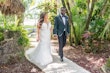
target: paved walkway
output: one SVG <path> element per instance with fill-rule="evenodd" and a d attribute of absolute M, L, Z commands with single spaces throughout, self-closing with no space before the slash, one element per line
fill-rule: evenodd
<path fill-rule="evenodd" d="M 64 62 L 60 62 L 60 59 L 56 52 L 51 53 L 53 54 L 53 62 L 46 66 L 40 66 L 38 63 L 37 65 L 40 69 L 46 73 L 90 73 L 90 72 L 81 67 L 75 63 L 68 59 L 64 57 Z M 36 41 L 35 37 L 32 37 L 31 40 L 31 45 L 33 49 L 37 43 L 34 41 Z M 52 50 L 54 50 L 54 46 L 52 46 Z M 25 55 L 28 60 L 30 59 Z M 54 45 L 53 43 L 52 45 Z M 26 52 L 28 52 L 27 50 Z"/>

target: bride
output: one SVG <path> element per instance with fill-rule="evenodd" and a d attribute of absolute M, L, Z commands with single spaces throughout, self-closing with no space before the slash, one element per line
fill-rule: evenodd
<path fill-rule="evenodd" d="M 38 28 L 37 33 L 37 40 L 39 43 L 35 50 L 32 50 L 34 51 L 29 54 L 28 55 L 30 60 L 36 64 L 37 63 L 39 63 L 41 65 L 46 65 L 52 62 L 53 60 L 51 53 L 51 47 L 50 49 L 51 45 L 50 43 L 51 37 L 51 23 L 49 21 L 48 17 L 48 13 L 45 12 L 41 13 L 40 18 L 37 25 L 37 30 Z"/>

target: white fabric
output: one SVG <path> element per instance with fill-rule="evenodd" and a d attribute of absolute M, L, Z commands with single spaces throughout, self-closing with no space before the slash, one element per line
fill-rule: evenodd
<path fill-rule="evenodd" d="M 66 20 L 65 17 L 62 17 L 62 14 L 60 14 L 62 18 L 64 25 L 66 24 Z M 64 31 L 66 30 L 65 28 Z"/>
<path fill-rule="evenodd" d="M 60 14 L 62 18 L 64 24 L 65 26 L 66 21 L 65 17 L 62 17 L 62 14 Z"/>
<path fill-rule="evenodd" d="M 29 55 L 28 53 L 29 58 L 31 61 L 32 62 L 35 64 L 39 63 L 41 65 L 46 65 L 52 62 L 53 60 L 51 53 L 51 43 L 50 42 L 51 38 L 50 40 L 51 36 L 51 31 L 50 30 L 51 26 L 50 22 L 49 24 L 43 23 L 41 28 L 40 31 L 40 40 L 35 50 L 33 50 L 33 53 L 32 51 Z"/>
<path fill-rule="evenodd" d="M 65 26 L 65 21 L 66 21 L 64 16 L 63 18 L 62 16 L 62 19 Z"/>

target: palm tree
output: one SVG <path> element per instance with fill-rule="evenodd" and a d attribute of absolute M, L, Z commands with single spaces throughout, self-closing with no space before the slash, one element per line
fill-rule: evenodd
<path fill-rule="evenodd" d="M 88 6 L 88 14 L 86 24 L 85 30 L 88 30 L 90 21 L 91 21 L 92 14 L 94 9 L 95 4 L 95 0 L 87 0 Z M 89 6 L 90 6 L 90 7 L 89 8 Z"/>
<path fill-rule="evenodd" d="M 23 13 L 25 10 L 25 8 L 21 1 L 22 0 L 4 0 L 0 1 L 0 9 L 1 13 L 6 15 L 15 14 L 19 15 Z"/>

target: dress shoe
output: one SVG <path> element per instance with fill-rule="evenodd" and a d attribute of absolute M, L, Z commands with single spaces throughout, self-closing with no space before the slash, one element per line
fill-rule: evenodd
<path fill-rule="evenodd" d="M 63 62 L 63 58 L 59 59 L 62 61 L 60 62 Z"/>

